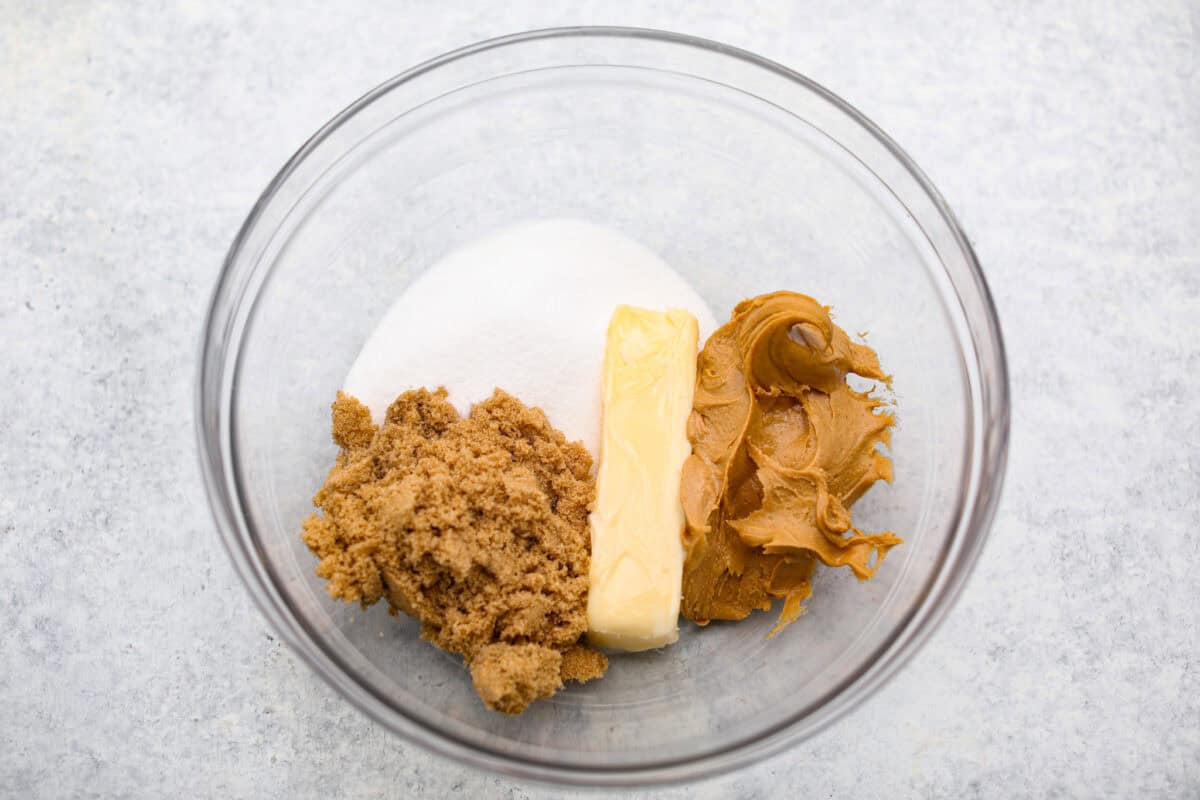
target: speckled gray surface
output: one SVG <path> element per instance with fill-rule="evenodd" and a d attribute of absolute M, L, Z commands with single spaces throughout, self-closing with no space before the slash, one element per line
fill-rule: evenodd
<path fill-rule="evenodd" d="M 278 643 L 238 583 L 213 530 L 199 481 L 192 424 L 192 380 L 201 316 L 227 243 L 272 173 L 315 128 L 367 88 L 421 59 L 480 38 L 532 27 L 601 22 L 681 29 L 750 48 L 805 72 L 856 104 L 908 149 L 957 211 L 988 273 L 1008 339 L 1014 396 L 1012 450 L 1005 494 L 990 544 L 960 604 L 929 645 L 878 695 L 816 740 L 734 776 L 650 794 L 663 797 L 1194 797 L 1200 794 L 1200 352 L 1200 15 L 1194 2 L 787 4 L 569 2 L 339 4 L 51 3 L 1 1 L 0 11 L 0 256 L 7 287 L 0 300 L 0 398 L 0 797 L 322 796 L 561 797 L 561 793 L 468 771 L 400 742 L 350 708 Z"/>

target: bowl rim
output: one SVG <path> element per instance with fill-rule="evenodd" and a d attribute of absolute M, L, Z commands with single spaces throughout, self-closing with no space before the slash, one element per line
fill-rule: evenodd
<path fill-rule="evenodd" d="M 993 298 L 977 258 L 958 221 L 938 191 L 905 151 L 872 121 L 833 92 L 797 72 L 746 50 L 692 35 L 653 29 L 611 26 L 575 26 L 533 30 L 488 39 L 439 55 L 386 80 L 343 109 L 308 139 L 274 176 L 245 219 L 225 256 L 203 323 L 196 376 L 195 422 L 201 471 L 210 509 L 224 547 L 257 607 L 284 639 L 322 679 L 367 716 L 408 741 L 465 765 L 539 782 L 588 786 L 630 786 L 673 783 L 710 777 L 756 763 L 824 730 L 879 690 L 928 641 L 960 596 L 986 540 L 1003 489 L 1010 425 L 1010 392 L 1004 343 Z M 230 486 L 229 475 L 234 471 L 231 415 L 224 410 L 226 342 L 242 297 L 231 297 L 230 277 L 249 237 L 278 191 L 312 152 L 347 121 L 388 92 L 437 68 L 490 50 L 526 42 L 580 37 L 632 39 L 687 46 L 744 62 L 801 85 L 850 118 L 882 145 L 923 191 L 945 223 L 967 265 L 969 284 L 982 313 L 969 327 L 979 372 L 979 393 L 968 416 L 968 433 L 978 440 L 978 481 L 970 498 L 957 510 L 955 530 L 923 602 L 908 614 L 865 665 L 839 682 L 811 712 L 800 712 L 762 732 L 711 753 L 697 753 L 635 766 L 573 765 L 487 749 L 427 725 L 381 701 L 374 691 L 353 679 L 343 665 L 286 612 L 241 510 L 238 480 Z M 801 719 L 816 718 L 804 732 L 794 730 Z"/>

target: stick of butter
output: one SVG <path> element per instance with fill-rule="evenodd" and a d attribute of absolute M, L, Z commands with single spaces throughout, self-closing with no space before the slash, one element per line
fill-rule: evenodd
<path fill-rule="evenodd" d="M 590 518 L 592 546 L 587 616 L 589 641 L 599 646 L 634 651 L 661 647 L 677 640 L 684 552 L 681 539 L 685 521 L 680 499 L 681 467 L 691 451 L 685 428 L 693 406 L 698 334 L 696 318 L 678 308 L 662 312 L 620 305 L 615 309 L 608 328 L 603 376 L 603 415 L 596 504 Z"/>

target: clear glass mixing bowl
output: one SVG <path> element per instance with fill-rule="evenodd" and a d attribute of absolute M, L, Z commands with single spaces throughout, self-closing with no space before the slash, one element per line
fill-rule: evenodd
<path fill-rule="evenodd" d="M 1002 340 L 985 282 L 967 241 L 936 191 L 894 142 L 846 103 L 802 76 L 744 51 L 680 35 L 640 30 L 584 28 L 533 32 L 477 44 L 423 64 L 368 93 L 325 126 L 289 161 L 260 198 L 229 251 L 206 324 L 198 389 L 198 424 L 204 475 L 219 530 L 238 571 L 264 614 L 308 664 L 360 709 L 405 738 L 472 765 L 543 780 L 609 785 L 688 779 L 737 767 L 810 737 L 872 692 L 917 650 L 952 604 L 981 548 L 998 497 L 1007 444 L 1008 396 Z M 617 656 L 604 680 L 569 688 L 514 719 L 488 712 L 477 699 L 461 661 L 419 640 L 415 621 L 330 601 L 298 532 L 335 452 L 329 436 L 329 405 L 362 343 L 390 303 L 431 263 L 456 246 L 509 223 L 547 217 L 578 217 L 621 230 L 658 252 L 697 288 L 720 319 L 742 298 L 776 289 L 799 290 L 831 304 L 842 327 L 864 332 L 894 379 L 899 419 L 893 442 L 895 482 L 875 487 L 853 510 L 863 530 L 892 529 L 905 538 L 873 580 L 858 584 L 846 569 L 821 571 L 806 615 L 773 639 L 765 638 L 776 614 L 700 629 L 684 622 L 679 643 L 661 652 Z"/>

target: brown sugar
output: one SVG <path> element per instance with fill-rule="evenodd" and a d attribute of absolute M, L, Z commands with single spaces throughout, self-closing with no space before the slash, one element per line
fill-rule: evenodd
<path fill-rule="evenodd" d="M 375 427 L 364 404 L 340 392 L 333 406 L 333 439 L 342 449 L 313 503 L 324 513 L 311 515 L 304 523 L 303 540 L 320 560 L 316 571 L 333 597 L 367 606 L 381 600 L 421 621 L 423 638 L 466 659 L 475 689 L 488 707 L 509 714 L 521 713 L 532 701 L 555 693 L 566 679 L 584 681 L 602 675 L 607 663 L 603 655 L 577 643 L 585 630 L 590 544 L 587 517 L 595 492 L 590 455 L 580 443 L 568 443 L 540 412 L 499 390 L 462 418 L 447 400 L 445 389 L 404 392 L 389 408 L 383 426 Z"/>
<path fill-rule="evenodd" d="M 894 416 L 880 409 L 883 402 L 848 385 L 847 374 L 887 381 L 873 350 L 853 342 L 830 318 L 827 309 L 807 295 L 777 291 L 741 302 L 729 321 L 710 337 L 699 356 L 694 408 L 687 430 L 694 451 L 684 464 L 681 495 L 686 518 L 682 613 L 702 625 L 712 619 L 742 619 L 755 609 L 768 610 L 776 598 L 785 599 L 777 630 L 799 616 L 818 560 L 828 566 L 848 566 L 860 580 L 872 576 L 889 549 L 902 541 L 892 533 L 865 534 L 852 525 L 850 508 L 877 480 L 891 481 L 891 460 L 878 449 L 888 443 Z"/>
<path fill-rule="evenodd" d="M 579 682 L 586 682 L 603 676 L 608 667 L 608 659 L 602 652 L 581 644 L 571 648 L 563 653 L 561 668 L 561 673 L 564 680 L 573 680 Z"/>
<path fill-rule="evenodd" d="M 534 644 L 515 644 L 497 643 L 483 646 L 470 662 L 472 682 L 476 691 L 488 707 L 507 714 L 519 714 L 534 700 L 553 695 L 564 683 L 561 675 L 562 655 L 558 650 Z"/>

